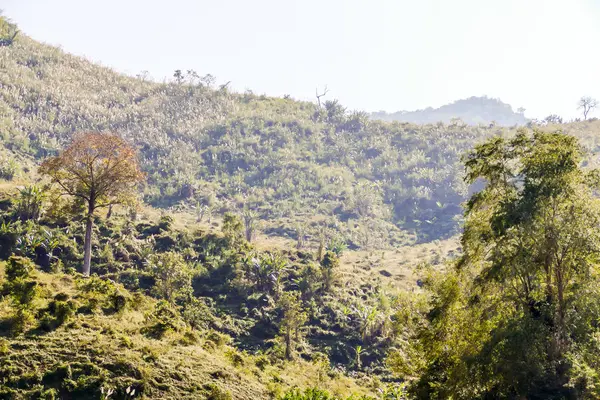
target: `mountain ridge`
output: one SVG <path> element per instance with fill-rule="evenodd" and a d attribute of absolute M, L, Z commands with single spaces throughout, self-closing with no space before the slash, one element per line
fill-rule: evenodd
<path fill-rule="evenodd" d="M 371 118 L 387 121 L 396 121 L 423 124 L 441 122 L 452 123 L 456 118 L 470 125 L 476 126 L 480 124 L 487 124 L 496 123 L 503 126 L 525 125 L 530 121 L 524 115 L 524 110 L 520 108 L 515 112 L 510 105 L 503 102 L 499 99 L 492 98 L 485 96 L 473 96 L 468 98 L 458 100 L 441 106 L 437 108 L 429 107 L 423 109 L 411 111 L 400 111 L 388 113 L 384 111 L 374 112 L 370 114 Z"/>

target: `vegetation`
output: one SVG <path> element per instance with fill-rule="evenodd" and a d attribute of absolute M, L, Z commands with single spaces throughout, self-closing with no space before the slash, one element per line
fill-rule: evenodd
<path fill-rule="evenodd" d="M 420 377 L 413 382 L 412 391 L 417 398 L 594 398 L 598 396 L 596 343 L 599 294 L 597 290 L 599 245 L 598 231 L 599 201 L 594 195 L 598 182 L 597 171 L 583 171 L 580 167 L 582 152 L 575 138 L 560 133 L 522 132 L 510 140 L 496 138 L 476 147 L 466 159 L 468 181 L 485 178 L 486 188 L 472 196 L 467 206 L 465 227 L 462 240 L 464 254 L 448 273 L 430 281 L 431 307 L 424 316 L 424 325 L 415 331 L 416 345 L 412 373 Z"/>
<path fill-rule="evenodd" d="M 60 155 L 48 159 L 43 162 L 40 169 L 42 173 L 50 176 L 53 182 L 57 183 L 66 194 L 86 202 L 87 210 L 84 253 L 83 275 L 89 275 L 91 264 L 91 244 L 94 212 L 98 209 L 128 202 L 135 191 L 136 186 L 142 179 L 142 175 L 139 169 L 134 150 L 122 139 L 114 135 L 90 133 L 78 136 Z"/>
<path fill-rule="evenodd" d="M 199 215 L 246 214 L 247 234 L 256 237 L 260 230 L 267 235 L 296 239 L 296 226 L 305 223 L 305 244 L 315 243 L 323 227 L 343 236 L 351 248 L 378 249 L 450 237 L 458 232 L 461 215 L 460 204 L 466 199 L 467 187 L 462 180 L 461 154 L 483 138 L 504 132 L 502 128 L 487 125 L 471 127 L 459 122 L 422 126 L 369 120 L 366 114 L 348 111 L 336 101 L 324 101 L 321 107 L 311 103 L 256 95 L 250 92 L 239 94 L 215 86 L 213 77 L 200 77 L 193 71 L 180 71 L 173 82 L 162 84 L 121 75 L 20 35 L 12 46 L 3 48 L 0 99 L 2 143 L 14 159 L 23 157 L 38 162 L 71 144 L 75 132 L 113 132 L 130 142 L 138 152 L 140 165 L 147 177 L 143 195 L 144 203 L 155 206 L 197 210 Z"/>
<path fill-rule="evenodd" d="M 0 397 L 41 399 L 178 398 L 237 399 L 394 399 L 599 398 L 598 346 L 600 310 L 598 283 L 600 202 L 597 161 L 584 150 L 598 151 L 597 120 L 560 124 L 556 116 L 518 130 L 488 125 L 469 126 L 459 120 L 425 125 L 370 120 L 364 112 L 349 112 L 338 102 L 318 98 L 318 104 L 229 92 L 226 85 L 217 87 L 212 76 L 199 77 L 194 71 L 176 71 L 173 82 L 161 84 L 120 75 L 36 42 L 16 34 L 11 43 L 0 47 L 0 137 Z M 460 233 L 460 248 L 442 250 L 441 240 Z M 403 256 L 419 266 L 400 265 Z"/>
<path fill-rule="evenodd" d="M 598 107 L 598 100 L 588 96 L 584 96 L 579 100 L 578 105 L 578 109 L 581 109 L 585 120 L 587 120 L 587 119 L 589 112 Z"/>

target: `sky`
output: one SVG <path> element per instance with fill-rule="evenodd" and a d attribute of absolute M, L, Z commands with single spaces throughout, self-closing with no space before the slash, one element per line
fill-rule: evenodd
<path fill-rule="evenodd" d="M 170 79 L 176 69 L 193 69 L 201 75 L 211 73 L 220 84 L 231 81 L 230 87 L 241 92 L 250 88 L 254 93 L 281 96 L 288 94 L 297 99 L 315 101 L 315 89 L 328 87 L 327 99 L 337 99 L 349 109 L 390 112 L 440 106 L 459 99 L 483 95 L 501 99 L 515 108 L 524 107 L 526 117 L 541 118 L 554 113 L 569 119 L 578 116 L 577 101 L 582 96 L 600 97 L 600 0 L 203 0 L 52 0 L 0 0 L 0 8 L 29 36 L 132 76 L 146 70 L 154 80 Z"/>

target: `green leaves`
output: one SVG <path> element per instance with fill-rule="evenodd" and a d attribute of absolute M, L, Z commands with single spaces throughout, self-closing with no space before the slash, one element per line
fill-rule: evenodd
<path fill-rule="evenodd" d="M 572 386 L 565 384 L 575 372 L 569 368 L 567 357 L 594 363 L 600 360 L 582 345 L 600 333 L 594 322 L 600 317 L 599 309 L 581 306 L 582 302 L 595 304 L 600 297 L 581 288 L 597 286 L 598 264 L 600 253 L 600 203 L 594 195 L 597 173 L 580 169 L 582 150 L 574 137 L 559 132 L 521 131 L 512 138 L 493 138 L 475 148 L 465 159 L 467 180 L 470 184 L 482 179 L 487 185 L 469 200 L 462 239 L 463 255 L 454 269 L 428 285 L 431 296 L 431 308 L 427 316 L 429 324 L 418 336 L 427 364 L 413 390 L 419 397 L 437 398 L 522 397 L 545 397 L 552 392 L 566 397 L 575 395 Z M 576 393 L 592 393 L 593 387 L 580 382 Z"/>

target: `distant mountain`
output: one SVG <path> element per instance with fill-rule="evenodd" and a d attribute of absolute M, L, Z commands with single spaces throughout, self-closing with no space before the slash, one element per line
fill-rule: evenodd
<path fill-rule="evenodd" d="M 448 123 L 457 118 L 469 125 L 489 124 L 493 122 L 499 125 L 504 126 L 525 125 L 529 120 L 523 115 L 524 109 L 518 109 L 516 113 L 509 104 L 504 103 L 498 99 L 484 97 L 471 97 L 467 99 L 459 100 L 435 109 L 430 107 L 422 110 L 410 111 L 400 111 L 392 113 L 381 111 L 372 113 L 370 118 L 387 121 L 397 121 L 423 124 L 441 122 Z"/>

